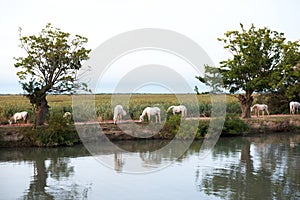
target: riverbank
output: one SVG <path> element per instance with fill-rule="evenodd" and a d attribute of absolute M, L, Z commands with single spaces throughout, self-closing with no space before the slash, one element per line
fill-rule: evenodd
<path fill-rule="evenodd" d="M 268 116 L 263 117 L 265 118 L 259 117 L 260 118 L 254 117 L 253 117 L 249 119 L 244 119 L 243 121 L 249 126 L 250 130 L 246 132 L 242 134 L 244 135 L 255 134 L 267 133 L 282 132 L 291 132 L 300 133 L 300 116 L 298 115 L 272 115 Z"/>
<path fill-rule="evenodd" d="M 97 139 L 104 137 L 112 141 L 121 140 L 135 140 L 140 139 L 142 134 L 144 139 L 173 139 L 176 134 L 180 134 L 180 138 L 185 139 L 189 138 L 188 133 L 177 133 L 179 127 L 176 119 L 175 121 L 168 123 L 163 127 L 154 131 L 150 129 L 139 129 L 138 133 L 132 130 L 133 123 L 129 123 L 123 122 L 121 127 L 112 123 L 111 121 L 101 122 L 102 134 L 90 136 L 91 128 L 96 127 L 93 124 L 77 125 L 77 130 L 79 126 L 87 134 L 81 134 L 81 138 L 79 138 L 75 125 L 70 125 L 53 130 L 47 126 L 41 126 L 34 130 L 31 125 L 16 125 L 12 126 L 8 125 L 4 126 L 0 126 L 0 147 L 24 147 L 37 146 L 41 147 L 62 146 L 70 146 L 80 142 L 83 138 L 85 141 Z M 241 120 L 237 117 L 226 121 L 221 136 L 246 136 L 258 134 L 265 134 L 277 132 L 288 133 L 300 133 L 300 116 L 284 115 L 273 115 L 258 118 L 254 117 L 247 119 Z M 205 135 L 211 119 L 202 117 L 198 126 L 197 134 L 193 136 L 197 139 L 205 138 Z M 196 120 L 189 119 L 187 125 L 191 124 L 191 129 L 184 129 L 195 133 L 192 124 Z M 137 124 L 141 128 L 147 126 L 147 122 L 143 124 Z M 126 129 L 132 131 L 132 134 L 125 134 L 128 133 Z"/>

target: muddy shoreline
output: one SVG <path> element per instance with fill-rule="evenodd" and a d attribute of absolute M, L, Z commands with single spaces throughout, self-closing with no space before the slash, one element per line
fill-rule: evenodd
<path fill-rule="evenodd" d="M 88 129 L 87 134 L 81 134 L 80 140 L 85 142 L 90 141 L 110 139 L 111 141 L 124 140 L 152 139 L 167 139 L 169 140 L 174 138 L 174 134 L 169 133 L 162 131 L 156 132 L 158 131 L 152 132 L 146 129 L 141 132 L 139 128 L 139 134 L 135 136 L 135 132 L 131 131 L 129 135 L 126 129 L 131 130 L 132 123 L 123 122 L 121 128 L 110 121 L 102 122 L 101 121 L 100 125 L 102 129 L 102 133 L 97 135 L 91 135 L 90 129 L 99 125 L 95 124 L 88 124 L 82 125 L 82 129 L 81 133 Z M 266 116 L 263 118 L 251 117 L 253 118 L 242 120 L 249 126 L 249 130 L 238 135 L 239 136 L 249 136 L 258 134 L 279 133 L 300 133 L 300 116 L 294 115 L 295 116 L 289 115 L 278 115 L 274 116 Z M 33 142 L 32 134 L 28 134 L 32 129 L 32 125 L 27 124 L 25 125 L 10 125 L 0 126 L 0 147 L 19 147 L 42 146 Z M 71 130 L 76 130 L 74 125 L 70 125 L 73 129 Z M 209 121 L 209 118 L 204 118 L 200 119 Z M 141 134 L 145 136 L 141 138 Z"/>

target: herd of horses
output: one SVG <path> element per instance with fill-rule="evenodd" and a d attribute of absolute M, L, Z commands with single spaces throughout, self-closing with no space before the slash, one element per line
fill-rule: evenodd
<path fill-rule="evenodd" d="M 148 119 L 148 121 L 150 121 L 151 117 L 151 116 L 155 116 L 155 122 L 157 123 L 161 123 L 161 109 L 158 107 L 146 107 L 143 111 L 139 118 L 139 122 L 143 122 L 146 115 Z M 180 113 L 183 118 L 186 118 L 187 114 L 187 110 L 185 106 L 184 105 L 174 106 L 175 105 L 168 107 L 167 111 L 168 113 L 171 109 L 173 114 L 174 115 Z M 126 115 L 126 110 L 125 112 L 122 106 L 123 105 L 117 105 L 114 110 L 114 115 L 113 119 L 115 125 L 116 124 L 123 118 L 121 117 Z"/>
<path fill-rule="evenodd" d="M 158 107 L 146 107 L 143 111 L 139 118 L 139 122 L 143 122 L 144 121 L 144 117 L 147 116 L 148 120 L 149 122 L 151 118 L 151 116 L 155 116 L 155 122 L 157 123 L 161 123 L 161 109 Z M 113 121 L 114 125 L 118 123 L 123 119 L 121 118 L 127 114 L 122 105 L 116 105 L 114 109 Z M 183 105 L 177 105 L 179 106 L 171 105 L 167 110 L 168 113 L 171 109 L 174 116 L 176 114 L 181 114 L 182 118 L 186 118 L 187 114 L 187 108 Z M 8 120 L 9 124 L 17 123 L 18 120 L 22 120 L 25 122 L 27 121 L 29 116 L 28 112 L 24 111 L 22 112 L 18 112 L 16 113 Z M 266 104 L 254 104 L 250 109 L 251 112 L 255 111 L 254 112 L 257 117 L 259 117 L 260 113 L 261 111 L 264 118 L 264 112 L 266 112 L 269 116 L 269 112 L 268 107 Z M 295 101 L 289 102 L 290 114 L 294 114 L 299 112 L 298 111 L 300 107 L 300 103 Z M 69 112 L 65 112 L 63 116 L 65 118 L 70 119 L 73 115 Z"/>
<path fill-rule="evenodd" d="M 250 111 L 252 112 L 254 111 L 256 116 L 258 117 L 260 113 L 261 112 L 262 112 L 262 116 L 264 116 L 264 110 L 269 116 L 269 112 L 268 107 L 266 104 L 255 104 L 251 107 Z M 290 112 L 290 114 L 294 114 L 299 112 L 298 111 L 300 107 L 300 103 L 295 101 L 291 101 L 289 104 Z"/>

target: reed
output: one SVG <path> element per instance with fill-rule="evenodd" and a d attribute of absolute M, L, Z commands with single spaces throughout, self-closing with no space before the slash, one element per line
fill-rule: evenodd
<path fill-rule="evenodd" d="M 209 116 L 211 107 L 211 96 L 207 94 L 197 95 L 198 105 L 195 104 L 189 101 L 189 94 L 180 94 L 176 95 L 172 94 L 132 94 L 129 99 L 129 105 L 123 108 L 128 112 L 124 119 L 138 119 L 139 116 L 144 108 L 148 106 L 158 106 L 165 112 L 169 106 L 180 104 L 180 99 L 185 99 L 184 103 L 188 111 L 188 117 L 194 117 L 199 113 L 203 116 Z M 28 99 L 21 95 L 0 95 L 0 124 L 7 124 L 7 119 L 16 112 L 19 112 L 24 110 L 29 112 L 31 122 L 34 122 L 34 113 L 33 108 Z M 97 116 L 100 121 L 107 120 L 111 120 L 113 117 L 111 101 L 112 95 L 110 94 L 97 94 L 95 97 L 95 107 Z M 50 115 L 59 112 L 63 113 L 67 111 L 72 112 L 72 95 L 48 95 L 47 98 L 50 108 Z M 230 95 L 226 95 L 227 112 L 239 114 L 241 112 L 236 99 Z M 124 97 L 128 98 L 128 95 L 123 95 Z"/>

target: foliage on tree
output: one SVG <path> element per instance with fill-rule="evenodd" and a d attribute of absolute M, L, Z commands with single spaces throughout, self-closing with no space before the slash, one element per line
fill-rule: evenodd
<path fill-rule="evenodd" d="M 17 74 L 19 78 L 26 97 L 28 97 L 35 110 L 35 124 L 39 126 L 43 124 L 48 113 L 48 103 L 46 99 L 47 94 L 53 94 L 72 93 L 75 88 L 82 88 L 87 89 L 87 85 L 78 81 L 79 79 L 78 71 L 82 66 L 81 62 L 88 59 L 89 50 L 84 47 L 88 40 L 87 38 L 79 35 L 71 36 L 71 34 L 64 32 L 48 23 L 44 29 L 37 35 L 26 36 L 22 36 L 22 28 L 19 29 L 20 35 L 21 48 L 24 49 L 27 55 L 23 57 L 19 57 L 15 58 L 16 62 L 15 67 L 21 70 Z"/>
<path fill-rule="evenodd" d="M 197 85 L 196 87 L 195 85 L 194 90 L 198 96 L 199 94 L 200 96 L 200 93 Z"/>
<path fill-rule="evenodd" d="M 271 80 L 272 86 L 272 91 L 275 97 L 277 96 L 277 98 L 281 96 L 282 96 L 288 101 L 295 100 L 299 101 L 300 93 L 300 46 L 298 41 L 292 42 L 289 41 L 288 43 L 283 45 L 283 57 L 282 61 L 273 72 L 272 75 Z"/>
<path fill-rule="evenodd" d="M 220 62 L 219 70 L 223 77 L 223 82 L 226 89 L 231 93 L 240 93 L 237 95 L 242 111 L 242 118 L 247 118 L 251 117 L 250 108 L 253 101 L 253 93 L 268 92 L 281 89 L 283 84 L 290 86 L 295 83 L 292 80 L 294 76 L 290 74 L 292 61 L 297 64 L 297 52 L 298 52 L 297 42 L 294 43 L 290 42 L 285 43 L 286 38 L 285 38 L 283 33 L 273 31 L 266 27 L 257 29 L 253 24 L 251 26 L 247 31 L 241 23 L 240 25 L 241 31 L 229 31 L 224 34 L 226 38 L 218 38 L 218 40 L 224 43 L 224 48 L 228 50 L 231 54 L 231 57 L 227 60 Z M 286 68 L 285 72 L 286 76 L 282 76 L 282 70 Z"/>
<path fill-rule="evenodd" d="M 289 101 L 300 101 L 300 60 L 299 41 L 294 42 L 287 42 L 283 47 L 283 57 L 282 61 L 274 71 L 273 71 L 270 83 L 272 85 L 272 89 L 264 98 L 266 102 L 270 107 L 274 108 L 275 113 L 289 113 Z"/>
<path fill-rule="evenodd" d="M 197 79 L 201 82 L 206 84 L 210 89 L 211 90 L 210 93 L 219 93 L 223 92 L 224 87 L 223 82 L 223 78 L 220 72 L 220 70 L 219 68 L 208 66 L 210 65 L 205 65 L 205 73 L 204 77 L 198 76 L 196 76 L 196 80 Z"/>

